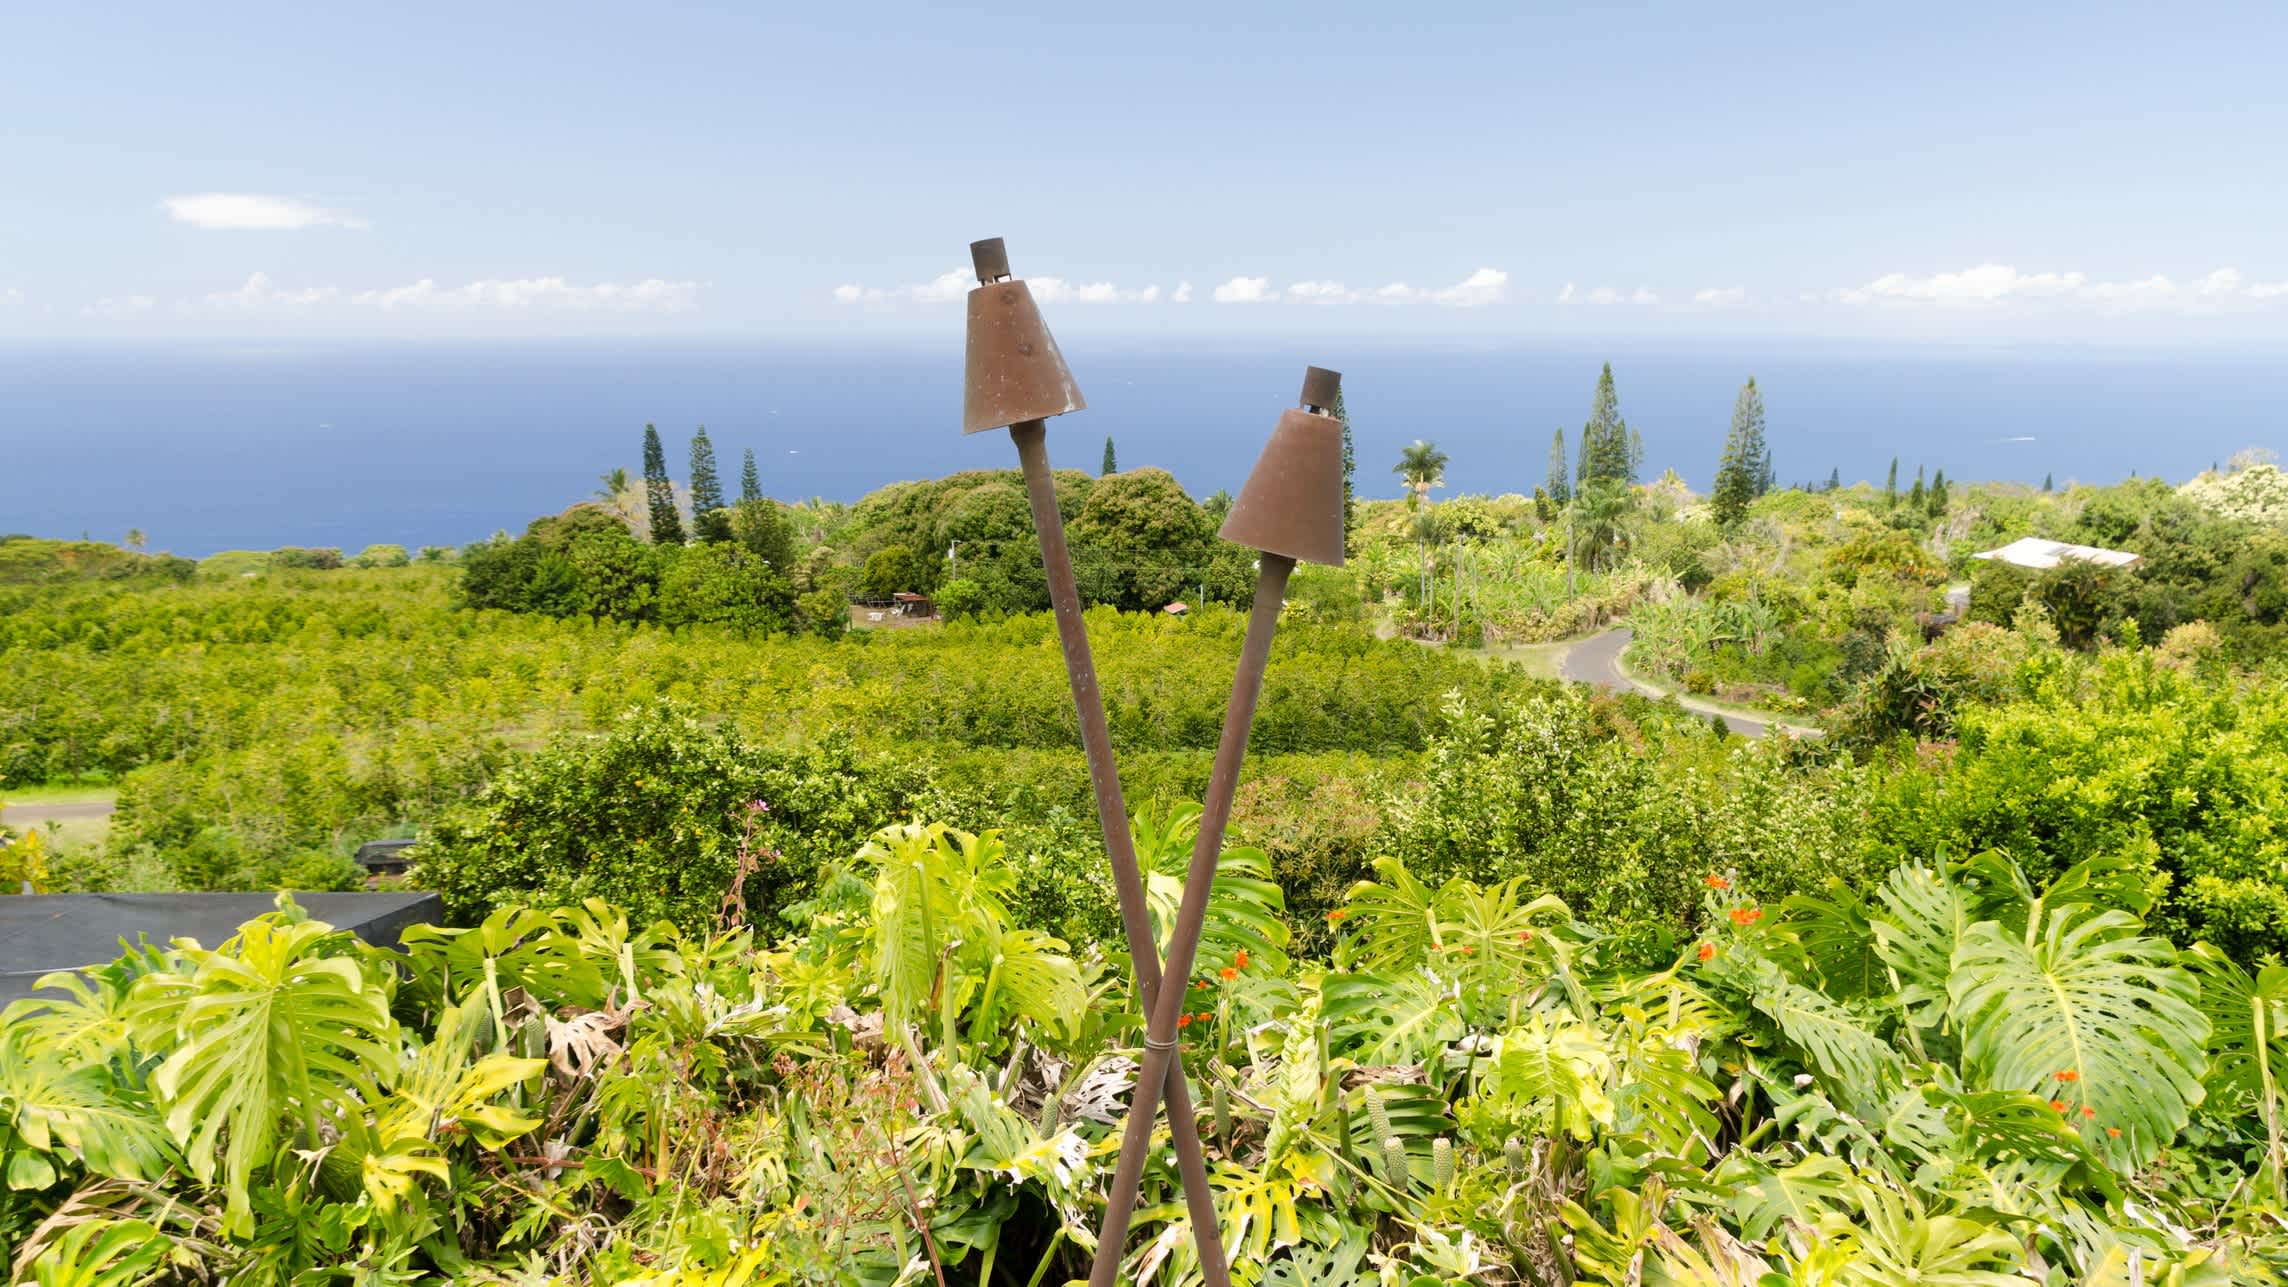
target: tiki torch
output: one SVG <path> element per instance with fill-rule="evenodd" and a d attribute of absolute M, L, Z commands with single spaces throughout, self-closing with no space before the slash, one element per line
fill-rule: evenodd
<path fill-rule="evenodd" d="M 1150 926 L 1147 897 L 1139 869 L 1045 447 L 1045 418 L 1085 408 L 1085 403 L 1024 281 L 1012 279 L 1004 243 L 997 238 L 971 244 L 979 286 L 968 295 L 964 423 L 966 434 L 1007 427 L 1018 452 L 1087 759 L 1096 804 L 1142 1005 L 1150 1015 L 1161 997 L 1180 1005 L 1188 972 L 1172 975 L 1174 986 L 1162 989 L 1163 973 Z M 1168 1088 L 1171 1128 L 1206 1287 L 1230 1287 L 1218 1222 L 1187 1086 L 1178 1076 Z M 1165 1068 L 1154 1081 L 1138 1081 L 1135 1100 L 1157 1106 Z M 1140 1176 L 1131 1176 L 1124 1193 L 1116 1188 L 1113 1205 L 1121 1210 L 1133 1206 Z"/>
<path fill-rule="evenodd" d="M 1164 970 L 1168 979 L 1187 979 L 1193 965 L 1288 577 L 1298 560 L 1341 566 L 1344 552 L 1341 423 L 1328 414 L 1339 389 L 1339 372 L 1308 367 L 1298 408 L 1283 412 L 1268 443 L 1221 527 L 1220 537 L 1261 551 L 1255 596 Z M 1183 995 L 1165 988 L 1150 1009 L 1144 1052 L 1090 1280 L 1092 1287 L 1113 1287 L 1158 1109 L 1158 1090 L 1165 1085 L 1172 1114 L 1186 1120 L 1184 1074 L 1174 1055 Z"/>

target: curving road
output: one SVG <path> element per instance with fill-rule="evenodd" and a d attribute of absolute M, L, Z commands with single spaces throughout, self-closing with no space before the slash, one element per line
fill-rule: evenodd
<path fill-rule="evenodd" d="M 1573 645 L 1559 662 L 1559 672 L 1566 680 L 1596 685 L 1623 692 L 1634 692 L 1657 699 L 1673 695 L 1667 690 L 1633 679 L 1624 673 L 1619 663 L 1634 634 L 1628 627 L 1617 627 Z M 1751 738 L 1762 738 L 1775 729 L 1797 737 L 1818 737 L 1822 733 L 1817 728 L 1780 722 L 1722 708 L 1678 692 L 1674 698 L 1687 709 L 1706 716 L 1720 716 L 1731 730 Z"/>

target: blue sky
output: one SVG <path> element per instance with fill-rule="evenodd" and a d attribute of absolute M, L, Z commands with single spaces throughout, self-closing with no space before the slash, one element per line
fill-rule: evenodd
<path fill-rule="evenodd" d="M 16 6 L 0 24 L 0 336 L 700 334 L 953 335 L 968 239 L 1006 235 L 1021 275 L 1042 279 L 1060 333 L 1195 336 L 1325 333 L 1406 336 L 1733 335 L 2190 344 L 2288 342 L 2288 6 L 1867 6 L 1179 5 Z"/>

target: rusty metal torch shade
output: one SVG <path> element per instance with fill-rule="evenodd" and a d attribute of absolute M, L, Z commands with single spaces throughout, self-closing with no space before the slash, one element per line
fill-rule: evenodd
<path fill-rule="evenodd" d="M 1086 404 L 1024 280 L 996 280 L 980 286 L 969 293 L 965 386 L 964 433 L 974 433 L 1082 410 Z"/>
<path fill-rule="evenodd" d="M 1327 416 L 1291 408 L 1283 412 L 1251 474 L 1228 513 L 1219 535 L 1235 543 L 1302 561 L 1340 567 L 1344 562 L 1344 535 L 1341 422 Z"/>

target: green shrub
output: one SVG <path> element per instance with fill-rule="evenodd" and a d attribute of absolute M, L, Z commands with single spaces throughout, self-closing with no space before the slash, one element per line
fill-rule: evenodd
<path fill-rule="evenodd" d="M 738 869 L 741 843 L 753 823 L 754 870 L 743 886 L 750 920 L 763 921 L 810 893 L 820 864 L 845 858 L 877 828 L 901 819 L 927 787 L 927 776 L 889 757 L 859 754 L 844 738 L 799 751 L 766 750 L 750 745 L 730 728 L 704 724 L 680 706 L 664 703 L 628 711 L 602 735 L 568 734 L 508 768 L 468 805 L 452 810 L 420 840 L 414 880 L 444 895 L 449 915 L 463 924 L 510 903 L 572 904 L 593 896 L 610 900 L 639 924 L 665 917 L 690 930 L 710 925 Z"/>

